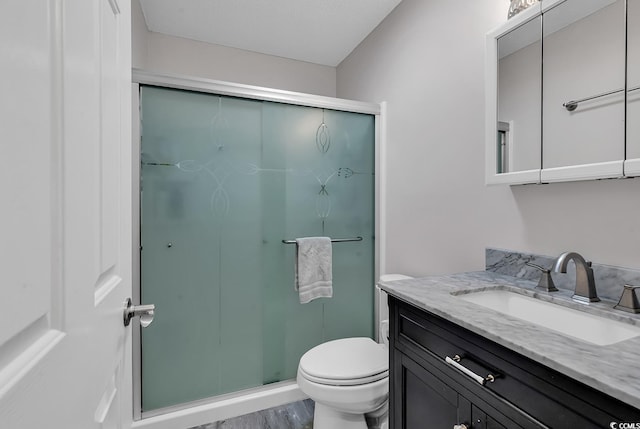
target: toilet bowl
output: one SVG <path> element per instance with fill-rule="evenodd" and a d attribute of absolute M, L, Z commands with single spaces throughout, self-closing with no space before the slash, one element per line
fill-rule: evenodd
<path fill-rule="evenodd" d="M 315 401 L 314 429 L 367 429 L 365 414 L 376 410 L 385 405 L 388 397 L 388 348 L 368 338 L 347 338 L 327 342 L 313 348 L 303 355 L 299 363 L 297 381 L 301 390 Z"/>
<path fill-rule="evenodd" d="M 375 421 L 375 428 L 386 428 L 389 389 L 388 370 L 389 349 L 387 341 L 388 320 L 379 320 L 380 344 L 369 338 L 362 337 L 339 339 L 320 344 L 306 352 L 300 359 L 297 375 L 297 382 L 301 391 L 315 401 L 314 429 L 367 429 L 366 416 Z M 386 277 L 382 275 L 381 280 L 397 280 L 411 278 L 403 275 L 394 275 Z M 379 303 L 387 299 L 378 297 Z M 385 293 L 377 288 L 378 295 Z M 386 314 L 378 311 L 380 317 Z"/>

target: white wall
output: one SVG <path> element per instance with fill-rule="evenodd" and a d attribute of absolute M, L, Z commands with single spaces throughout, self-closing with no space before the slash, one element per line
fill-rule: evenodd
<path fill-rule="evenodd" d="M 484 179 L 484 34 L 506 19 L 508 2 L 504 0 L 404 0 L 384 22 L 337 68 L 337 96 L 344 98 L 388 102 L 388 138 L 387 271 L 419 275 L 484 269 L 484 248 L 488 246 L 553 255 L 573 249 L 596 262 L 640 269 L 640 180 L 636 179 L 533 185 L 514 187 L 503 186 L 485 187 Z"/>
<path fill-rule="evenodd" d="M 147 31 L 139 1 L 133 0 L 133 32 L 133 67 L 147 70 L 201 77 L 231 82 L 336 97 L 336 68 L 294 60 L 181 38 Z"/>
<path fill-rule="evenodd" d="M 140 4 L 139 0 L 132 0 L 131 5 L 132 21 L 132 67 L 137 68 L 144 69 L 146 65 L 147 51 L 147 36 L 148 32 Z"/>

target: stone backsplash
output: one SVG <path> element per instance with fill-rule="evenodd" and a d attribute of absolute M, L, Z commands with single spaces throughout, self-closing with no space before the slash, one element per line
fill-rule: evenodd
<path fill-rule="evenodd" d="M 491 248 L 487 248 L 485 254 L 486 270 L 527 280 L 539 281 L 541 273 L 538 269 L 526 265 L 526 261 L 549 269 L 551 269 L 558 256 L 553 257 Z M 600 298 L 618 302 L 625 285 L 640 286 L 640 270 L 631 269 L 594 263 L 592 265 L 597 293 Z M 557 288 L 569 290 L 575 290 L 575 270 L 571 261 L 566 274 L 554 272 L 550 273 Z"/>

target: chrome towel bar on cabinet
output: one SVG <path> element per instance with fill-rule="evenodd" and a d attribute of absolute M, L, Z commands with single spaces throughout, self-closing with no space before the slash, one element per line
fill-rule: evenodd
<path fill-rule="evenodd" d="M 576 100 L 566 101 L 568 102 L 563 103 L 563 107 L 565 107 L 569 111 L 574 111 L 578 107 L 579 103 L 615 94 L 619 93 L 624 91 L 624 89 L 617 89 L 619 90 L 614 90 L 584 98 Z M 640 86 L 628 89 L 628 92 L 639 90 Z"/>

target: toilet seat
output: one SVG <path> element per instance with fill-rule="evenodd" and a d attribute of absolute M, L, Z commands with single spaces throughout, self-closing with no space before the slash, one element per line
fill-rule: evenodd
<path fill-rule="evenodd" d="M 304 370 L 300 369 L 299 370 L 298 374 L 302 376 L 307 380 L 316 383 L 325 385 L 340 386 L 354 386 L 366 384 L 375 382 L 383 379 L 388 377 L 388 370 L 377 374 L 372 375 L 368 377 L 349 379 L 335 379 L 318 377 L 307 374 Z"/>
<path fill-rule="evenodd" d="M 309 381 L 325 385 L 344 386 L 356 386 L 375 382 L 388 377 L 388 349 L 384 346 L 375 342 L 369 338 L 349 338 L 331 341 L 319 345 L 305 353 L 300 360 L 299 369 L 299 374 Z"/>

